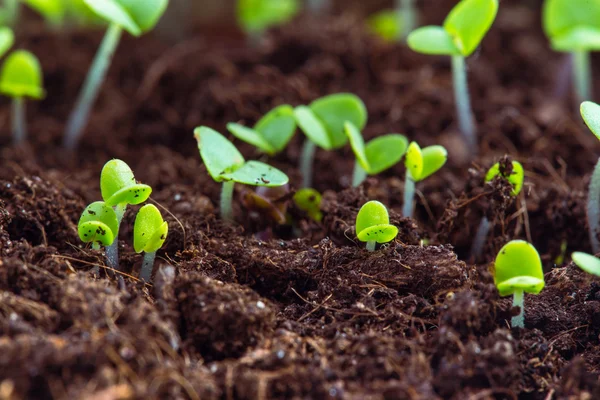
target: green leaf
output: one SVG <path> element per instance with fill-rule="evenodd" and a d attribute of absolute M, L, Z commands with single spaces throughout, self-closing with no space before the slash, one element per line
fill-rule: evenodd
<path fill-rule="evenodd" d="M 331 141 L 328 133 L 324 125 L 317 117 L 310 108 L 303 106 L 299 106 L 294 109 L 294 113 L 297 123 L 308 138 L 318 146 L 326 150 L 330 150 L 333 149 L 333 145 Z"/>
<path fill-rule="evenodd" d="M 21 0 L 26 4 L 44 17 L 49 22 L 54 25 L 60 25 L 63 21 L 65 17 L 66 11 L 66 5 L 64 0 Z"/>
<path fill-rule="evenodd" d="M 136 217 L 134 225 L 134 248 L 137 253 L 141 253 L 143 251 L 149 253 L 155 252 L 162 247 L 168 233 L 168 224 L 164 221 L 160 212 L 154 205 L 149 204 L 140 208 Z"/>
<path fill-rule="evenodd" d="M 516 197 L 520 192 L 522 188 L 523 184 L 524 176 L 524 170 L 521 164 L 516 161 L 512 161 L 512 170 L 511 175 L 507 176 L 503 174 L 502 177 L 507 180 L 513 186 L 513 190 L 511 191 L 511 195 Z M 500 175 L 500 164 L 496 163 L 490 168 L 486 174 L 485 178 L 485 182 L 491 182 L 495 177 Z"/>
<path fill-rule="evenodd" d="M 568 31 L 564 34 L 554 36 L 551 41 L 552 48 L 556 51 L 566 52 L 579 51 L 589 51 L 600 50 L 600 29 L 595 27 L 581 26 L 582 27 L 577 27 Z"/>
<path fill-rule="evenodd" d="M 371 168 L 366 154 L 365 148 L 365 144 L 361 133 L 352 122 L 346 121 L 344 125 L 345 127 L 345 132 L 349 139 L 350 144 L 353 151 L 357 160 L 361 166 L 365 171 L 369 172 Z"/>
<path fill-rule="evenodd" d="M 366 155 L 370 168 L 367 172 L 371 175 L 375 175 L 380 173 L 398 163 L 407 150 L 408 145 L 408 141 L 405 136 L 398 134 L 390 134 L 378 137 L 368 142 L 366 146 Z"/>
<path fill-rule="evenodd" d="M 390 42 L 396 41 L 400 39 L 403 31 L 402 13 L 394 8 L 393 10 L 384 10 L 370 16 L 367 20 L 367 25 L 370 31 L 377 35 L 384 40 Z"/>
<path fill-rule="evenodd" d="M 593 255 L 581 252 L 574 252 L 571 257 L 574 263 L 580 268 L 586 272 L 593 275 L 600 276 L 600 259 Z"/>
<path fill-rule="evenodd" d="M 110 22 L 120 26 L 134 36 L 138 36 L 154 28 L 156 24 L 165 11 L 168 4 L 168 0 L 84 0 L 89 7 L 98 15 Z"/>
<path fill-rule="evenodd" d="M 542 265 L 540 257 L 534 246 L 527 242 L 522 240 L 513 240 L 502 247 L 495 260 L 494 280 L 501 296 L 505 296 L 513 294 L 515 290 L 522 290 L 528 293 L 537 294 L 544 288 L 544 278 Z"/>
<path fill-rule="evenodd" d="M 405 157 L 405 166 L 409 173 L 411 178 L 415 181 L 419 181 L 422 174 L 423 168 L 423 157 L 421 147 L 414 141 L 409 144 Z"/>
<path fill-rule="evenodd" d="M 91 10 L 110 23 L 115 24 L 128 31 L 132 36 L 140 36 L 142 33 L 141 29 L 124 7 L 116 0 L 84 0 Z"/>
<path fill-rule="evenodd" d="M 309 107 L 322 123 L 329 137 L 329 141 L 333 149 L 338 148 L 346 144 L 348 139 L 344 131 L 344 123 L 348 121 L 354 124 L 360 131 L 365 127 L 367 120 L 367 110 L 362 100 L 355 95 L 347 93 L 339 93 L 320 98 L 312 102 Z"/>
<path fill-rule="evenodd" d="M 293 200 L 297 207 L 301 210 L 307 213 L 310 218 L 317 222 L 321 222 L 323 217 L 320 207 L 322 200 L 322 195 L 316 190 L 312 188 L 304 188 L 299 190 L 293 195 Z"/>
<path fill-rule="evenodd" d="M 257 161 L 249 161 L 234 171 L 222 175 L 223 179 L 226 180 L 248 185 L 256 186 L 275 187 L 284 185 L 288 183 L 289 179 L 287 175 L 276 168 L 264 163 Z"/>
<path fill-rule="evenodd" d="M 276 150 L 263 136 L 263 135 L 254 129 L 235 123 L 228 123 L 226 127 L 229 132 L 230 132 L 237 138 L 256 147 L 265 153 L 271 156 L 276 155 Z"/>
<path fill-rule="evenodd" d="M 152 191 L 151 187 L 147 185 L 138 183 L 135 179 L 133 172 L 127 164 L 121 160 L 114 159 L 107 162 L 102 169 L 100 180 L 101 191 L 102 197 L 108 206 L 115 206 L 119 204 L 128 204 L 135 205 L 145 202 L 149 197 Z"/>
<path fill-rule="evenodd" d="M 285 23 L 292 19 L 298 13 L 300 6 L 298 0 L 237 0 L 237 16 L 238 22 L 246 32 L 261 32 L 273 26 Z"/>
<path fill-rule="evenodd" d="M 379 225 L 385 225 L 389 224 L 389 217 L 387 209 L 381 202 L 373 200 L 364 204 L 359 211 L 356 218 L 356 225 L 355 225 L 357 234 L 366 229 L 372 226 Z"/>
<path fill-rule="evenodd" d="M 595 136 L 600 140 L 600 105 L 590 101 L 586 101 L 581 103 L 580 108 L 580 112 L 583 119 L 585 123 Z"/>
<path fill-rule="evenodd" d="M 423 163 L 423 167 L 421 175 L 419 181 L 424 179 L 436 172 L 446 163 L 447 159 L 447 150 L 443 146 L 439 145 L 433 145 L 422 149 Z"/>
<path fill-rule="evenodd" d="M 396 237 L 398 233 L 398 229 L 396 226 L 387 224 L 383 224 L 379 225 L 375 225 L 364 229 L 357 234 L 358 239 L 364 242 L 372 241 L 376 241 L 378 243 L 386 243 L 392 241 Z"/>
<path fill-rule="evenodd" d="M 233 144 L 218 132 L 210 128 L 202 126 L 195 129 L 194 134 L 197 141 L 201 157 L 211 177 L 217 182 L 221 182 L 231 180 L 225 176 L 244 165 L 245 160 L 241 154 Z"/>
<path fill-rule="evenodd" d="M 8 56 L 0 72 L 0 93 L 4 94 L 11 97 L 29 97 L 35 99 L 41 99 L 46 95 L 42 85 L 42 74 L 41 67 L 37 58 L 30 52 L 23 50 L 16 50 Z"/>
<path fill-rule="evenodd" d="M 281 152 L 287 145 L 294 135 L 296 128 L 296 120 L 294 114 L 294 109 L 289 105 L 282 105 L 275 108 L 269 112 L 258 121 L 254 127 L 270 145 L 274 148 L 275 152 Z"/>
<path fill-rule="evenodd" d="M 448 32 L 443 27 L 437 26 L 427 26 L 418 28 L 410 33 L 407 38 L 407 44 L 413 51 L 425 54 L 436 55 L 461 55 L 461 51 L 457 48 Z"/>
<path fill-rule="evenodd" d="M 444 28 L 452 38 L 455 45 L 464 57 L 471 55 L 479 45 L 495 20 L 498 8 L 498 0 L 461 0 L 450 12 L 444 22 Z"/>
<path fill-rule="evenodd" d="M 543 13 L 543 25 L 545 33 L 550 39 L 554 48 L 561 51 L 570 51 L 583 48 L 596 49 L 597 39 L 596 40 L 597 33 L 600 29 L 600 0 L 585 0 L 584 2 L 575 0 L 546 0 L 544 4 Z"/>
<path fill-rule="evenodd" d="M 93 242 L 98 242 L 105 246 L 111 245 L 117 236 L 118 232 L 118 223 L 117 216 L 113 208 L 101 201 L 97 201 L 87 206 L 83 212 L 78 223 L 78 234 L 81 240 L 86 243 Z"/>
<path fill-rule="evenodd" d="M 0 57 L 1 57 L 11 48 L 14 43 L 14 35 L 13 31 L 9 28 L 5 27 L 0 27 Z"/>

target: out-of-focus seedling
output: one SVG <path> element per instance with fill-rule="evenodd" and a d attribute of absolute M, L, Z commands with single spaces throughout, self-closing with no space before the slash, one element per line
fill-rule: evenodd
<path fill-rule="evenodd" d="M 505 296 L 513 295 L 513 307 L 517 305 L 520 309 L 520 313 L 511 319 L 511 327 L 517 327 L 524 328 L 524 293 L 538 294 L 545 287 L 544 278 L 542 265 L 540 257 L 534 246 L 527 242 L 522 240 L 513 240 L 502 247 L 495 260 L 494 281 L 500 295 Z"/>
<path fill-rule="evenodd" d="M 122 0 L 84 0 L 92 11 L 108 22 L 109 26 L 91 67 L 87 75 L 86 80 L 67 123 L 63 144 L 68 149 L 74 149 L 78 142 L 87 122 L 91 108 L 97 96 L 121 36 L 123 29 L 137 37 L 153 29 L 168 5 L 168 0 L 146 0 L 142 1 Z"/>
<path fill-rule="evenodd" d="M 227 124 L 227 129 L 237 138 L 256 147 L 261 151 L 271 156 L 283 151 L 295 133 L 296 125 L 293 108 L 288 105 L 282 105 L 273 109 L 263 117 L 251 128 L 235 123 L 231 123 Z"/>
<path fill-rule="evenodd" d="M 407 41 L 409 47 L 417 52 L 426 54 L 451 56 L 456 110 L 461 131 L 472 153 L 475 154 L 477 147 L 476 130 L 470 103 L 465 65 L 465 58 L 471 55 L 477 48 L 494 21 L 497 13 L 498 5 L 498 0 L 462 0 L 451 10 L 444 22 L 443 26 L 427 26 L 419 28 L 409 34 Z"/>
<path fill-rule="evenodd" d="M 237 16 L 238 22 L 242 28 L 247 34 L 251 43 L 255 46 L 266 30 L 274 26 L 287 23 L 296 15 L 300 8 L 298 0 L 237 0 Z"/>
<path fill-rule="evenodd" d="M 38 100 L 43 98 L 45 94 L 42 81 L 42 72 L 38 59 L 30 52 L 23 50 L 18 50 L 11 53 L 7 58 L 0 72 L 0 93 L 12 98 L 12 124 L 13 140 L 14 144 L 20 144 L 25 140 L 27 132 L 26 126 L 25 107 L 25 98 L 37 99 Z"/>
<path fill-rule="evenodd" d="M 78 225 L 78 233 L 81 240 L 86 243 L 92 243 L 92 249 L 99 250 L 101 245 L 107 247 L 111 245 L 115 242 L 118 235 L 119 226 L 116 213 L 112 208 L 101 201 L 97 201 L 87 206 L 84 210 L 80 218 Z M 117 260 L 111 259 L 108 251 L 106 254 L 107 260 L 107 264 L 111 266 L 115 265 Z M 93 271 L 97 276 L 100 268 L 96 266 Z"/>
<path fill-rule="evenodd" d="M 582 252 L 573 252 L 571 256 L 572 259 L 575 264 L 584 271 L 588 273 L 596 276 L 600 276 L 600 259 L 590 254 Z"/>
<path fill-rule="evenodd" d="M 43 16 L 48 25 L 54 29 L 61 29 L 73 24 L 86 26 L 97 25 L 102 21 L 98 16 L 91 11 L 87 5 L 85 5 L 84 0 L 21 0 L 25 4 Z"/>
<path fill-rule="evenodd" d="M 157 249 L 161 248 L 168 234 L 168 224 L 164 221 L 160 212 L 154 205 L 149 204 L 140 208 L 136 217 L 134 225 L 134 250 L 138 253 L 145 252 L 140 274 L 140 279 L 146 282 L 150 282 L 151 275 L 153 268 Z"/>
<path fill-rule="evenodd" d="M 552 48 L 558 52 L 571 52 L 573 64 L 573 80 L 575 92 L 578 103 L 592 98 L 592 77 L 589 51 L 600 50 L 600 0 L 546 0 L 543 9 L 543 21 L 544 31 L 550 40 Z"/>
<path fill-rule="evenodd" d="M 222 188 L 220 204 L 221 217 L 225 220 L 233 220 L 232 203 L 235 182 L 253 186 L 277 187 L 287 184 L 289 179 L 283 172 L 267 164 L 256 161 L 246 161 L 242 155 L 230 141 L 218 132 L 210 128 L 202 126 L 195 129 L 194 134 L 197 141 L 201 157 L 211 177 L 217 182 L 222 182 Z"/>
<path fill-rule="evenodd" d="M 408 144 L 408 139 L 404 136 L 400 134 L 390 134 L 378 137 L 372 140 L 365 145 L 361 132 L 350 122 L 345 122 L 345 130 L 356 158 L 352 182 L 352 186 L 358 186 L 363 182 L 367 175 L 376 175 L 382 172 L 398 163 L 407 150 Z"/>
<path fill-rule="evenodd" d="M 320 208 L 322 200 L 322 196 L 317 190 L 310 188 L 304 188 L 299 190 L 293 195 L 293 200 L 296 206 L 307 214 L 309 218 L 318 223 L 322 221 L 323 216 L 322 212 Z"/>
<path fill-rule="evenodd" d="M 0 26 L 16 26 L 18 22 L 20 14 L 20 4 L 21 0 L 4 0 L 0 9 Z"/>
<path fill-rule="evenodd" d="M 339 148 L 345 145 L 348 139 L 344 130 L 344 123 L 351 122 L 359 131 L 363 129 L 367 121 L 367 110 L 362 100 L 353 94 L 340 93 L 323 97 L 314 101 L 308 106 L 297 106 L 294 111 L 297 123 L 307 137 L 303 147 L 300 162 L 300 169 L 303 175 L 303 187 L 310 187 L 312 183 L 312 173 L 313 163 L 316 146 L 326 150 L 331 150 Z"/>
<path fill-rule="evenodd" d="M 520 192 L 522 188 L 524 179 L 524 171 L 522 165 L 516 161 L 512 161 L 510 171 L 505 170 L 501 170 L 501 166 L 499 162 L 494 164 L 487 172 L 485 178 L 485 183 L 490 182 L 497 177 L 501 177 L 509 182 L 513 186 L 513 190 L 511 192 L 511 196 L 516 197 Z M 481 221 L 475 236 L 474 239 L 471 254 L 474 259 L 479 259 L 483 251 L 484 245 L 491 226 L 489 219 L 485 215 Z"/>
<path fill-rule="evenodd" d="M 415 183 L 420 181 L 428 177 L 440 169 L 447 162 L 447 151 L 442 145 L 434 145 L 421 149 L 419 145 L 415 142 L 411 142 L 406 152 L 405 159 L 406 174 L 404 190 L 403 216 L 408 217 L 412 217 L 413 207 L 413 202 L 415 191 Z"/>
<path fill-rule="evenodd" d="M 367 23 L 370 30 L 386 41 L 399 41 L 405 39 L 410 32 L 414 30 L 417 24 L 417 12 L 414 5 L 414 0 L 396 0 L 396 9 L 391 9 L 383 10 L 369 17 Z"/>
<path fill-rule="evenodd" d="M 267 187 L 261 186 L 257 187 L 255 191 L 251 190 L 243 191 L 242 202 L 244 206 L 247 210 L 255 211 L 259 213 L 262 220 L 266 216 L 277 224 L 281 225 L 287 223 L 287 209 L 289 197 L 289 186 L 288 184 L 276 187 Z"/>
<path fill-rule="evenodd" d="M 377 201 L 369 201 L 362 206 L 357 215 L 356 220 L 356 233 L 359 240 L 366 243 L 367 250 L 371 251 L 375 250 L 376 243 L 387 243 L 394 239 L 398 233 L 398 227 L 389 224 L 389 217 L 387 209 L 383 204 Z"/>
<path fill-rule="evenodd" d="M 600 158 L 594 169 L 591 177 L 588 191 L 587 214 L 589 228 L 590 242 L 594 253 L 600 252 L 600 242 L 598 239 L 598 235 L 600 227 L 600 214 L 599 210 L 600 204 Z M 600 105 L 589 101 L 581 103 L 580 112 L 585 123 L 595 136 L 600 140 Z"/>
<path fill-rule="evenodd" d="M 14 34 L 12 30 L 10 28 L 6 27 L 0 27 L 0 57 L 1 57 L 11 48 L 14 43 Z"/>

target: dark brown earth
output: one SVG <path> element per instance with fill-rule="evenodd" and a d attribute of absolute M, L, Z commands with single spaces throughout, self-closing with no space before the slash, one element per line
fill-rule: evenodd
<path fill-rule="evenodd" d="M 600 146 L 582 124 L 561 75 L 565 57 L 550 51 L 540 27 L 540 1 L 503 0 L 497 20 L 479 51 L 468 60 L 470 85 L 480 138 L 479 156 L 469 162 L 456 127 L 448 59 L 418 55 L 400 45 L 386 45 L 362 32 L 362 16 L 347 11 L 319 19 L 305 16 L 269 34 L 260 49 L 247 48 L 241 36 L 231 29 L 195 31 L 174 45 L 156 36 L 123 39 L 79 150 L 72 155 L 59 148 L 63 126 L 102 34 L 85 32 L 50 33 L 30 14 L 18 28 L 18 45 L 37 53 L 43 66 L 48 97 L 40 103 L 28 103 L 29 142 L 21 148 L 10 147 L 8 100 L 0 103 L 0 375 L 0 399 L 128 398 L 252 399 L 325 398 L 362 399 L 600 399 L 600 284 L 568 261 L 571 250 L 590 251 L 585 214 L 586 186 Z M 289 209 L 295 227 L 279 227 L 265 216 L 252 216 L 235 201 L 236 224 L 222 222 L 217 215 L 219 191 L 201 162 L 191 130 L 204 124 L 221 131 L 230 120 L 251 124 L 278 103 L 304 104 L 320 96 L 341 91 L 354 92 L 364 100 L 370 114 L 365 136 L 400 131 L 423 145 L 444 144 L 450 151 L 449 163 L 438 173 L 420 184 L 415 220 L 400 217 L 404 170 L 402 164 L 356 189 L 349 188 L 353 159 L 350 149 L 317 154 L 315 187 L 324 193 L 322 225 L 309 221 L 299 210 Z M 121 264 L 126 272 L 120 282 L 105 275 L 103 254 L 80 243 L 75 226 L 85 205 L 99 199 L 99 172 L 109 158 L 122 158 L 132 167 L 138 180 L 153 186 L 152 202 L 160 204 L 171 231 L 158 257 L 153 286 L 137 281 L 141 260 L 130 244 L 134 211 L 128 210 L 120 234 Z M 539 295 L 526 297 L 526 329 L 510 329 L 511 301 L 498 297 L 488 265 L 503 244 L 519 237 L 535 244 L 546 267 L 546 289 Z M 395 241 L 369 254 L 357 240 L 352 227 L 359 207 L 370 198 L 386 203 L 401 233 Z M 486 169 L 506 155 L 522 162 L 526 171 L 525 189 L 515 201 L 505 181 L 482 182 Z M 290 175 L 292 191 L 302 178 L 296 168 L 302 137 L 299 132 L 285 152 L 271 161 Z M 495 224 L 481 261 L 468 259 L 472 238 L 484 214 Z M 420 1 L 424 23 L 440 23 L 454 2 L 449 0 Z M 247 157 L 260 157 L 251 147 L 235 142 Z M 102 266 L 100 279 L 90 273 L 94 265 Z"/>

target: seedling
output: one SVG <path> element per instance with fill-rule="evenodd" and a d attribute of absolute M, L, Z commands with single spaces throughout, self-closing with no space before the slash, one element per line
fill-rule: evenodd
<path fill-rule="evenodd" d="M 140 279 L 149 283 L 153 268 L 157 249 L 161 248 L 168 234 L 168 224 L 164 221 L 160 212 L 154 205 L 149 204 L 140 208 L 136 217 L 134 225 L 134 250 L 138 253 L 145 252 L 140 274 Z"/>
<path fill-rule="evenodd" d="M 540 257 L 534 246 L 527 242 L 522 240 L 513 240 L 502 247 L 495 260 L 494 282 L 501 296 L 506 296 L 513 295 L 513 307 L 518 306 L 520 309 L 520 313 L 511 319 L 511 327 L 517 327 L 524 328 L 524 293 L 538 294 L 545 287 L 544 278 L 542 265 Z"/>
<path fill-rule="evenodd" d="M 218 132 L 210 128 L 202 126 L 195 129 L 194 134 L 197 141 L 200 154 L 209 173 L 216 182 L 222 182 L 222 188 L 220 204 L 221 217 L 225 220 L 233 220 L 232 201 L 235 182 L 253 186 L 277 187 L 287 184 L 289 179 L 284 173 L 277 169 L 264 163 L 256 161 L 246 161 L 234 145 Z"/>
<path fill-rule="evenodd" d="M 365 145 L 363 138 L 359 130 L 350 122 L 345 122 L 345 130 L 356 158 L 352 182 L 353 186 L 358 186 L 363 182 L 367 175 L 376 175 L 398 163 L 406 151 L 408 146 L 408 140 L 405 136 L 398 134 L 390 134 L 378 137 L 372 140 Z"/>
<path fill-rule="evenodd" d="M 377 201 L 369 201 L 362 206 L 357 215 L 356 220 L 356 233 L 359 240 L 366 243 L 366 247 L 368 251 L 374 251 L 377 243 L 386 243 L 394 239 L 398 233 L 398 227 L 389 224 L 389 217 L 387 209 L 383 204 Z"/>
<path fill-rule="evenodd" d="M 293 18 L 297 13 L 299 9 L 299 4 L 298 0 L 238 0 L 237 5 L 237 18 L 240 25 L 247 34 L 252 44 L 256 45 L 264 32 L 271 27 L 277 25 L 284 24 Z"/>
<path fill-rule="evenodd" d="M 600 50 L 600 0 L 546 0 L 543 9 L 543 19 L 544 31 L 550 40 L 552 48 L 557 51 L 571 53 L 573 62 L 573 80 L 578 103 L 592 98 L 592 86 L 591 65 L 589 51 Z"/>
<path fill-rule="evenodd" d="M 332 150 L 344 146 L 348 140 L 344 128 L 345 121 L 351 122 L 358 130 L 362 130 L 366 124 L 367 118 L 366 108 L 361 99 L 352 94 L 341 93 L 323 97 L 314 101 L 308 106 L 297 106 L 294 111 L 297 123 L 307 137 L 303 147 L 300 162 L 300 169 L 303 175 L 303 187 L 310 187 L 312 183 L 312 172 L 313 162 L 316 146 L 326 150 Z"/>
<path fill-rule="evenodd" d="M 522 189 L 524 177 L 524 171 L 522 165 L 516 161 L 512 161 L 510 171 L 502 169 L 499 162 L 494 164 L 487 172 L 485 178 L 486 183 L 490 182 L 497 177 L 500 177 L 507 180 L 513 187 L 511 192 L 511 196 L 516 197 Z M 482 253 L 486 239 L 489 233 L 491 226 L 490 222 L 486 216 L 484 216 L 481 221 L 475 236 L 471 253 L 473 258 L 478 260 Z"/>
<path fill-rule="evenodd" d="M 303 188 L 305 189 L 300 189 L 294 194 L 293 199 L 296 206 L 307 214 L 309 218 L 318 223 L 322 221 L 323 216 L 322 212 L 320 208 L 322 200 L 322 196 L 319 192 L 314 189 L 310 188 Z"/>
<path fill-rule="evenodd" d="M 414 193 L 415 193 L 415 183 L 420 181 L 428 177 L 440 169 L 447 162 L 447 152 L 445 148 L 439 145 L 429 146 L 423 149 L 413 140 L 408 147 L 405 157 L 406 176 L 405 181 L 404 194 L 403 215 L 406 217 L 412 217 Z"/>
<path fill-rule="evenodd" d="M 405 39 L 410 32 L 413 31 L 417 24 L 417 12 L 414 5 L 414 0 L 396 0 L 396 8 L 381 11 L 369 17 L 368 22 L 369 28 L 383 39 L 387 41 L 399 41 Z"/>
<path fill-rule="evenodd" d="M 16 146 L 25 140 L 27 132 L 26 125 L 25 98 L 41 99 L 46 95 L 42 85 L 42 74 L 40 65 L 38 59 L 30 52 L 23 50 L 17 50 L 10 54 L 7 58 L 0 72 L 0 93 L 12 98 L 12 123 L 13 141 Z"/>
<path fill-rule="evenodd" d="M 600 259 L 593 255 L 581 252 L 575 252 L 570 256 L 575 264 L 584 271 L 588 273 L 596 276 L 600 276 Z"/>
<path fill-rule="evenodd" d="M 112 208 L 101 201 L 97 201 L 87 206 L 81 216 L 78 225 L 78 233 L 81 240 L 86 243 L 92 243 L 92 249 L 100 250 L 101 245 L 107 247 L 111 245 L 115 242 L 118 235 L 119 226 L 116 213 Z M 109 253 L 106 252 L 108 266 L 115 265 L 117 260 L 111 258 Z M 95 266 L 93 271 L 97 276 L 99 273 L 99 267 Z"/>
<path fill-rule="evenodd" d="M 104 80 L 113 55 L 119 42 L 123 29 L 137 37 L 151 30 L 156 24 L 164 12 L 168 4 L 168 0 L 146 0 L 142 1 L 120 0 L 84 0 L 93 12 L 108 22 L 109 26 L 87 76 L 86 80 L 77 100 L 76 105 L 69 118 L 66 128 L 63 146 L 69 149 L 75 148 L 87 122 L 91 108 L 98 94 L 101 85 Z"/>
<path fill-rule="evenodd" d="M 600 228 L 600 215 L 599 211 L 600 199 L 600 158 L 593 171 L 590 181 L 588 192 L 587 213 L 591 246 L 594 253 L 600 252 L 600 242 L 598 239 L 598 232 Z M 580 112 L 584 121 L 593 134 L 600 140 L 600 107 L 598 104 L 588 101 L 581 103 Z"/>
<path fill-rule="evenodd" d="M 272 110 L 263 117 L 251 128 L 235 123 L 231 123 L 227 124 L 227 129 L 237 138 L 245 142 L 255 146 L 261 151 L 272 156 L 282 151 L 287 145 L 295 133 L 296 125 L 293 108 L 288 105 L 281 105 Z"/>
<path fill-rule="evenodd" d="M 410 48 L 419 53 L 435 55 L 446 55 L 451 56 L 456 110 L 461 131 L 472 153 L 476 153 L 477 145 L 476 130 L 470 103 L 465 65 L 465 58 L 471 55 L 477 48 L 494 21 L 497 13 L 498 5 L 498 0 L 462 0 L 451 10 L 444 22 L 443 26 L 427 26 L 419 28 L 409 34 L 407 41 Z"/>

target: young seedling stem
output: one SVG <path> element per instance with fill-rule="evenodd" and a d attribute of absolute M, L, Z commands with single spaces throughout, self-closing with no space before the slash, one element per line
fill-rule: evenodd
<path fill-rule="evenodd" d="M 356 161 L 355 164 L 353 172 L 352 183 L 352 187 L 357 187 L 366 179 L 368 175 L 366 170 L 362 167 L 358 161 Z"/>
<path fill-rule="evenodd" d="M 600 158 L 594 168 L 590 182 L 589 189 L 587 207 L 587 212 L 589 227 L 590 242 L 593 251 L 596 255 L 600 250 L 600 242 L 598 239 L 598 234 L 600 230 L 600 215 L 599 211 L 600 205 Z"/>
<path fill-rule="evenodd" d="M 314 159 L 315 154 L 316 150 L 316 146 L 314 142 L 307 138 L 303 145 L 300 162 L 300 170 L 302 174 L 303 178 L 303 182 L 302 187 L 307 188 L 312 187 L 312 175 Z"/>
<path fill-rule="evenodd" d="M 475 154 L 477 150 L 477 145 L 476 130 L 471 109 L 471 105 L 468 87 L 465 58 L 461 55 L 452 55 L 452 61 L 453 83 L 454 89 L 456 110 L 460 129 L 468 145 L 471 152 Z"/>
<path fill-rule="evenodd" d="M 511 318 L 511 327 L 517 327 L 524 328 L 524 291 L 521 289 L 515 289 L 513 296 L 513 307 L 519 307 L 520 311 L 518 315 Z"/>
<path fill-rule="evenodd" d="M 410 32 L 414 30 L 417 24 L 417 12 L 414 6 L 414 0 L 396 0 L 396 8 L 399 12 L 398 11 L 399 24 L 402 28 L 402 33 L 401 38 L 404 39 L 407 37 Z"/>
<path fill-rule="evenodd" d="M 143 281 L 150 282 L 151 278 L 151 274 L 153 269 L 154 264 L 156 255 L 156 252 L 145 252 L 144 255 L 139 278 Z"/>
<path fill-rule="evenodd" d="M 376 247 L 376 241 L 368 241 L 366 244 L 366 249 L 369 251 L 374 251 Z"/>
<path fill-rule="evenodd" d="M 25 110 L 25 103 L 23 97 L 15 97 L 12 101 L 12 114 L 13 132 L 13 136 L 14 144 L 17 145 L 22 144 L 25 140 L 27 133 L 26 133 Z"/>
<path fill-rule="evenodd" d="M 576 50 L 572 52 L 573 64 L 573 79 L 575 86 L 575 92 L 578 105 L 579 104 L 584 101 L 591 99 L 592 95 L 591 91 L 592 87 L 591 86 L 592 78 L 590 56 L 589 51 L 585 50 Z"/>
<path fill-rule="evenodd" d="M 220 215 L 223 220 L 232 221 L 233 219 L 233 212 L 232 208 L 233 198 L 235 183 L 234 181 L 224 181 L 222 184 L 222 188 L 220 202 Z"/>
<path fill-rule="evenodd" d="M 410 171 L 407 169 L 405 177 L 404 191 L 403 200 L 404 201 L 402 214 L 406 217 L 412 217 L 413 209 L 413 203 L 415 191 L 415 182 L 411 176 Z"/>
<path fill-rule="evenodd" d="M 476 260 L 480 258 L 491 227 L 490 222 L 486 216 L 483 216 L 475 235 L 473 242 L 471 253 L 472 257 Z"/>

